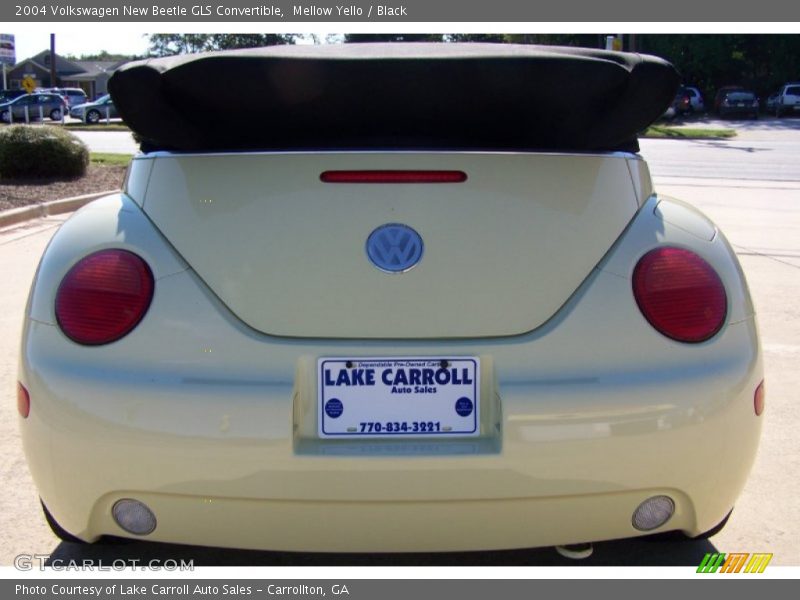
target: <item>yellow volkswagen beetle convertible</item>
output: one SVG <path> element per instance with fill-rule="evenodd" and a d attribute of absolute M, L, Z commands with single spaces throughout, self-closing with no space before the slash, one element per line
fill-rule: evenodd
<path fill-rule="evenodd" d="M 224 547 L 316 551 L 444 551 L 576 544 L 676 530 L 695 537 L 715 529 L 731 511 L 756 454 L 763 407 L 762 364 L 752 302 L 734 252 L 713 223 L 689 205 L 657 196 L 635 136 L 670 104 L 679 80 L 672 66 L 655 57 L 593 50 L 505 45 L 369 45 L 268 48 L 130 62 L 115 73 L 108 86 L 120 114 L 142 141 L 121 192 L 83 207 L 58 231 L 42 258 L 27 307 L 19 379 L 20 424 L 27 458 L 50 523 L 60 536 L 91 542 L 105 535 Z M 245 84 L 251 108 L 219 107 L 218 88 Z"/>

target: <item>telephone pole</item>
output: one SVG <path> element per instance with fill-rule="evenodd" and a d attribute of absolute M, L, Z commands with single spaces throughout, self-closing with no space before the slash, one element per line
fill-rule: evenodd
<path fill-rule="evenodd" d="M 55 42 L 55 34 L 51 32 L 50 37 L 50 87 L 57 87 L 56 72 L 56 65 Z"/>

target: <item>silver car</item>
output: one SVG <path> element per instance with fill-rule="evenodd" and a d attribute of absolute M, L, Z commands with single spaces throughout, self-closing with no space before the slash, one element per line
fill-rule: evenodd
<path fill-rule="evenodd" d="M 46 93 L 34 93 L 21 96 L 9 102 L 0 104 L 0 120 L 7 122 L 33 120 L 42 120 L 47 117 L 54 121 L 62 120 L 66 106 L 64 98 L 56 94 Z"/>
<path fill-rule="evenodd" d="M 73 106 L 70 110 L 71 117 L 80 119 L 88 124 L 96 124 L 102 119 L 118 118 L 118 114 L 110 95 L 105 95 L 93 102 L 87 102 Z"/>

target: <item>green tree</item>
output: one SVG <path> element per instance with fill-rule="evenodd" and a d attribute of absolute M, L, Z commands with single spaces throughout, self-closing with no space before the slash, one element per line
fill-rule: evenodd
<path fill-rule="evenodd" d="M 529 44 L 571 46 L 577 46 L 595 48 L 603 48 L 605 41 L 605 36 L 597 34 L 449 34 L 445 36 L 447 41 L 458 42 L 476 42 L 499 43 Z"/>
<path fill-rule="evenodd" d="M 129 60 L 137 58 L 136 56 L 111 53 L 105 51 L 101 51 L 93 54 L 83 54 L 79 56 L 71 55 L 66 55 L 65 58 L 72 61 L 92 61 L 115 62 L 125 60 Z"/>
<path fill-rule="evenodd" d="M 674 64 L 681 74 L 685 83 L 698 86 L 708 98 L 720 87 L 726 85 L 740 85 L 751 88 L 763 97 L 785 82 L 797 79 L 800 62 L 800 35 L 766 34 L 717 34 L 709 35 L 687 34 L 652 34 L 637 36 L 640 51 L 661 56 Z"/>
<path fill-rule="evenodd" d="M 260 47 L 276 45 L 291 44 L 300 36 L 296 34 L 152 34 L 148 36 L 149 46 L 149 51 L 152 56 L 167 56 L 228 49 Z"/>

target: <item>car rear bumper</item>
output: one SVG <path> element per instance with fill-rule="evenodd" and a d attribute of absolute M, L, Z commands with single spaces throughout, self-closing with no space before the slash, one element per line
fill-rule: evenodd
<path fill-rule="evenodd" d="M 236 319 L 192 271 L 173 258 L 145 219 L 113 226 L 126 234 L 121 247 L 135 247 L 159 274 L 150 311 L 135 330 L 121 341 L 99 347 L 78 346 L 66 338 L 52 319 L 52 290 L 69 267 L 62 244 L 90 243 L 91 235 L 77 225 L 105 210 L 86 207 L 56 235 L 40 267 L 24 330 L 20 378 L 31 394 L 31 415 L 20 423 L 28 463 L 44 503 L 63 528 L 86 541 L 105 535 L 127 535 L 112 519 L 111 508 L 118 499 L 133 498 L 147 503 L 159 524 L 145 539 L 229 547 L 318 551 L 383 551 L 456 550 L 527 547 L 629 537 L 642 534 L 630 524 L 634 509 L 649 496 L 668 495 L 676 505 L 675 515 L 657 531 L 680 529 L 693 536 L 714 527 L 729 512 L 744 484 L 757 450 L 762 420 L 753 411 L 753 394 L 764 376 L 755 321 L 743 278 L 728 245 L 712 226 L 684 206 L 650 199 L 609 254 L 551 320 L 537 330 L 518 336 L 469 340 L 324 340 L 272 337 L 254 331 Z M 476 356 L 481 361 L 481 434 L 473 439 L 330 440 L 317 437 L 317 359 L 367 357 Z M 642 317 L 631 292 L 630 274 L 639 256 L 659 242 L 695 248 L 717 269 L 729 295 L 728 323 L 714 338 L 701 344 L 680 344 L 658 334 Z M 121 220 L 143 219 L 134 207 L 118 213 Z"/>
<path fill-rule="evenodd" d="M 720 107 L 719 112 L 719 116 L 751 116 L 759 114 L 759 109 L 755 107 Z"/>
<path fill-rule="evenodd" d="M 631 525 L 631 514 L 642 501 L 654 495 L 668 495 L 675 500 L 680 512 L 672 520 L 690 530 L 694 521 L 692 503 L 681 492 L 671 489 L 648 489 L 624 492 L 557 497 L 481 500 L 413 501 L 354 501 L 258 500 L 163 494 L 144 492 L 131 495 L 149 506 L 158 517 L 158 528 L 148 539 L 208 546 L 296 551 L 349 552 L 408 552 L 486 550 L 537 547 L 592 540 L 596 541 L 640 535 Z M 110 494 L 98 503 L 91 521 L 97 529 L 115 532 L 118 528 L 109 516 L 117 494 Z"/>
<path fill-rule="evenodd" d="M 202 381 L 171 385 L 147 383 L 145 377 L 117 372 L 87 378 L 70 374 L 61 365 L 45 364 L 25 375 L 32 402 L 31 416 L 21 424 L 30 468 L 46 506 L 65 529 L 88 541 L 103 535 L 129 536 L 112 521 L 111 508 L 118 499 L 131 498 L 147 503 L 158 519 L 158 527 L 145 539 L 226 547 L 318 551 L 415 551 L 528 547 L 630 537 L 643 534 L 630 524 L 634 509 L 649 496 L 666 495 L 673 499 L 677 512 L 660 530 L 680 529 L 693 536 L 711 528 L 727 514 L 743 486 L 756 452 L 761 420 L 753 413 L 753 392 L 761 380 L 760 363 L 755 355 L 708 366 L 707 373 L 677 370 L 558 380 L 494 381 L 498 413 L 497 430 L 475 441 L 387 440 L 328 441 L 302 437 L 302 384 Z M 752 321 L 731 326 L 725 335 L 745 345 L 752 336 Z M 29 340 L 56 334 L 50 326 L 33 325 Z"/>

